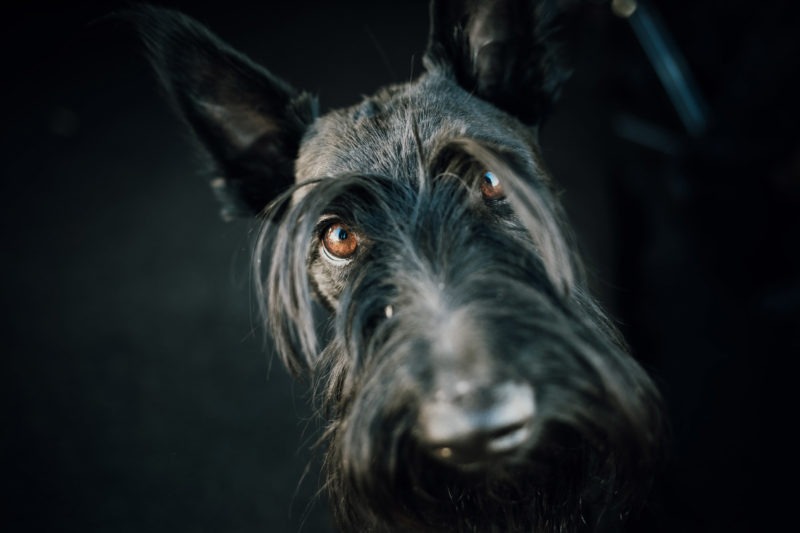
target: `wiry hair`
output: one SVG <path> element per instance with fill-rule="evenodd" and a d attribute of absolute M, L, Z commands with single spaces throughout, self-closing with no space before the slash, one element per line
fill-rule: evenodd
<path fill-rule="evenodd" d="M 287 190 L 268 206 L 262 215 L 263 223 L 256 240 L 254 255 L 254 276 L 262 314 L 267 320 L 268 330 L 272 332 L 282 361 L 296 375 L 313 368 L 320 352 L 312 306 L 314 294 L 308 275 L 309 257 L 317 236 L 319 220 L 325 213 L 350 219 L 367 206 L 386 215 L 383 221 L 392 224 L 396 236 L 407 238 L 405 249 L 412 254 L 418 244 L 408 236 L 408 228 L 416 225 L 414 220 L 393 221 L 391 214 L 413 205 L 409 212 L 417 217 L 433 214 L 446 219 L 448 205 L 422 206 L 427 199 L 419 194 L 422 189 L 414 184 L 431 181 L 431 176 L 422 173 L 414 182 L 399 183 L 395 177 L 348 174 L 304 181 Z M 580 266 L 561 221 L 563 215 L 548 181 L 521 171 L 524 163 L 509 153 L 503 154 L 498 147 L 489 147 L 470 138 L 458 138 L 448 142 L 421 167 L 431 170 L 442 169 L 435 177 L 439 183 L 446 182 L 465 198 L 453 218 L 463 217 L 463 208 L 474 209 L 474 195 L 464 193 L 476 188 L 475 168 L 491 169 L 503 179 L 513 211 L 518 219 L 517 235 L 533 246 L 554 290 L 563 293 L 582 290 L 576 283 Z M 441 240 L 446 241 L 450 236 L 445 234 Z M 467 188 L 461 191 L 458 184 Z"/>
<path fill-rule="evenodd" d="M 612 325 L 588 295 L 561 222 L 561 212 L 548 181 L 513 155 L 464 137 L 448 142 L 426 162 L 428 187 L 421 189 L 416 180 L 354 174 L 323 178 L 297 185 L 269 207 L 257 243 L 255 260 L 259 298 L 282 361 L 296 374 L 310 374 L 327 426 L 326 486 L 339 523 L 375 531 L 402 529 L 452 529 L 453 517 L 474 505 L 485 514 L 469 513 L 474 523 L 459 521 L 465 531 L 515 530 L 564 519 L 561 528 L 573 529 L 582 521 L 600 520 L 591 510 L 615 501 L 621 513 L 635 498 L 630 490 L 641 487 L 660 440 L 659 397 L 639 366 L 628 357 Z M 446 307 L 463 310 L 474 324 L 498 324 L 470 332 L 498 353 L 507 352 L 500 371 L 531 383 L 537 390 L 537 428 L 531 454 L 521 462 L 464 483 L 463 475 L 437 463 L 417 448 L 411 434 L 425 376 L 420 357 L 435 335 L 421 300 L 445 286 L 452 287 Z M 319 220 L 342 219 L 366 238 L 374 252 L 353 269 L 326 323 L 315 320 L 313 298 L 319 297 L 308 269 L 319 246 Z M 489 168 L 504 181 L 508 201 L 487 207 L 476 192 L 480 170 Z M 387 304 L 395 309 L 390 319 L 384 315 Z M 565 514 L 562 505 L 582 510 Z"/>
<path fill-rule="evenodd" d="M 173 11 L 144 7 L 131 14 L 160 81 L 174 105 L 213 160 L 216 173 L 213 185 L 226 217 L 258 212 L 264 222 L 256 240 L 254 265 L 259 305 L 280 358 L 293 375 L 309 378 L 325 426 L 325 484 L 338 526 L 345 531 L 571 531 L 612 527 L 646 495 L 650 471 L 659 458 L 663 431 L 659 394 L 640 366 L 629 356 L 614 327 L 589 295 L 556 194 L 540 160 L 535 132 L 565 80 L 553 38 L 557 0 L 431 0 L 431 31 L 424 60 L 427 72 L 414 81 L 384 88 L 358 105 L 319 116 L 315 99 L 247 59 L 193 20 Z M 488 418 L 508 404 L 494 396 L 511 384 L 525 390 L 524 410 L 513 414 L 514 448 L 484 455 L 479 469 L 467 461 L 449 462 L 434 453 L 509 435 L 508 419 L 496 417 L 490 435 L 477 423 L 443 447 L 426 438 L 425 410 L 440 400 L 465 417 Z M 344 258 L 326 250 L 327 238 L 334 229 L 357 244 Z M 489 172 L 501 181 L 500 189 L 481 192 Z M 460 383 L 471 389 L 464 405 L 455 400 Z"/>

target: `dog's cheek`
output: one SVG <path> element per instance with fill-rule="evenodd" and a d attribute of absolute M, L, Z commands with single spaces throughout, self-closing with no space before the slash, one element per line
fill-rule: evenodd
<path fill-rule="evenodd" d="M 346 276 L 341 267 L 336 267 L 328 263 L 316 253 L 316 257 L 312 259 L 309 268 L 309 275 L 311 283 L 315 290 L 319 298 L 329 310 L 334 311 L 338 308 L 339 297 L 344 287 Z"/>

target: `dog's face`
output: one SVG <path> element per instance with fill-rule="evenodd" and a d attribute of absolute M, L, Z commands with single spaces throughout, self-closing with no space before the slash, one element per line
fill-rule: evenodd
<path fill-rule="evenodd" d="M 411 83 L 385 88 L 354 107 L 319 115 L 315 101 L 233 51 L 192 20 L 173 12 L 145 9 L 135 14 L 159 75 L 181 113 L 216 162 L 219 177 L 212 182 L 227 216 L 263 213 L 264 225 L 256 247 L 259 287 L 270 331 L 283 361 L 293 373 L 312 376 L 328 417 L 328 488 L 340 495 L 337 514 L 341 523 L 379 523 L 400 516 L 410 526 L 446 524 L 466 504 L 487 506 L 479 523 L 519 527 L 557 521 L 552 509 L 616 497 L 653 457 L 660 430 L 658 394 L 641 368 L 625 353 L 608 322 L 584 291 L 552 187 L 538 152 L 536 130 L 563 78 L 546 37 L 552 16 L 542 1 L 433 2 L 430 39 L 424 60 L 427 72 Z M 320 323 L 313 302 L 327 312 Z"/>
<path fill-rule="evenodd" d="M 520 226 L 512 209 L 501 170 L 511 165 L 527 171 L 526 179 L 548 194 L 548 179 L 536 152 L 536 141 L 532 130 L 495 107 L 473 96 L 448 77 L 433 73 L 409 84 L 386 89 L 355 106 L 320 117 L 307 132 L 300 147 L 296 167 L 296 179 L 299 186 L 294 193 L 295 202 L 300 201 L 316 187 L 318 180 L 341 178 L 383 181 L 395 189 L 395 205 L 384 213 L 395 220 L 374 221 L 375 231 L 367 232 L 352 223 L 352 213 L 330 211 L 321 214 L 320 240 L 312 249 L 310 270 L 316 294 L 333 310 L 339 309 L 339 298 L 347 283 L 361 267 L 375 266 L 376 259 L 401 252 L 398 247 L 411 253 L 419 239 L 419 231 L 434 234 L 434 221 L 414 220 L 427 213 L 418 206 L 422 200 L 428 203 L 428 211 L 439 213 L 447 203 L 438 197 L 441 182 L 457 177 L 466 188 L 461 222 L 446 229 L 454 240 L 461 225 L 504 223 L 508 228 Z M 568 256 L 547 257 L 554 283 L 565 286 L 572 282 L 572 265 Z M 447 263 L 442 248 L 437 248 L 425 259 L 430 265 Z M 559 230 L 554 224 L 550 232 L 540 232 L 543 240 Z M 551 250 L 556 244 L 548 241 L 539 248 Z M 557 213 L 541 213 L 552 220 Z M 418 229 L 414 224 L 429 224 Z M 385 249 L 377 248 L 379 240 Z M 404 196 L 408 205 L 401 205 Z"/>

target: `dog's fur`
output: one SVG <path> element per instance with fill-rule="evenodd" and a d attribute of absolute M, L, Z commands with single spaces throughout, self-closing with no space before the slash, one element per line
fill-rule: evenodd
<path fill-rule="evenodd" d="M 319 115 L 314 97 L 298 91 L 227 46 L 192 19 L 171 11 L 143 7 L 132 14 L 157 72 L 174 103 L 216 163 L 214 186 L 226 217 L 258 214 L 263 222 L 255 253 L 259 296 L 278 354 L 292 374 L 311 378 L 326 424 L 326 487 L 338 526 L 345 531 L 559 531 L 617 529 L 645 492 L 663 432 L 659 394 L 640 366 L 631 358 L 608 319 L 588 295 L 552 184 L 538 151 L 537 129 L 564 81 L 551 36 L 555 11 L 550 2 L 498 0 L 431 3 L 431 32 L 424 62 L 427 71 L 410 83 L 388 87 L 352 107 Z M 431 446 L 433 412 L 443 406 L 447 414 L 493 413 L 508 383 L 534 394 L 535 414 L 511 433 L 526 438 L 501 455 L 483 451 L 455 461 L 450 444 Z M 338 258 L 327 249 L 326 233 L 338 223 L 348 232 L 339 234 L 357 245 L 353 254 Z M 503 183 L 485 189 L 488 171 Z"/>

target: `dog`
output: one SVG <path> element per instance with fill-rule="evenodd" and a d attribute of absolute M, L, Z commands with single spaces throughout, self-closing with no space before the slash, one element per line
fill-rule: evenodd
<path fill-rule="evenodd" d="M 423 62 L 425 70 L 416 80 L 383 88 L 354 106 L 321 114 L 316 99 L 259 66 L 182 13 L 146 6 L 131 13 L 156 73 L 171 101 L 215 164 L 212 186 L 222 204 L 222 217 L 256 216 L 262 225 L 253 251 L 257 290 L 269 335 L 282 362 L 294 376 L 310 381 L 324 422 L 324 483 L 337 527 L 344 531 L 617 531 L 642 504 L 661 455 L 664 427 L 663 404 L 654 382 L 629 354 L 617 330 L 590 295 L 554 185 L 542 159 L 537 133 L 566 78 L 553 37 L 558 14 L 556 2 L 512 0 L 432 1 L 430 8 L 430 32 Z"/>

